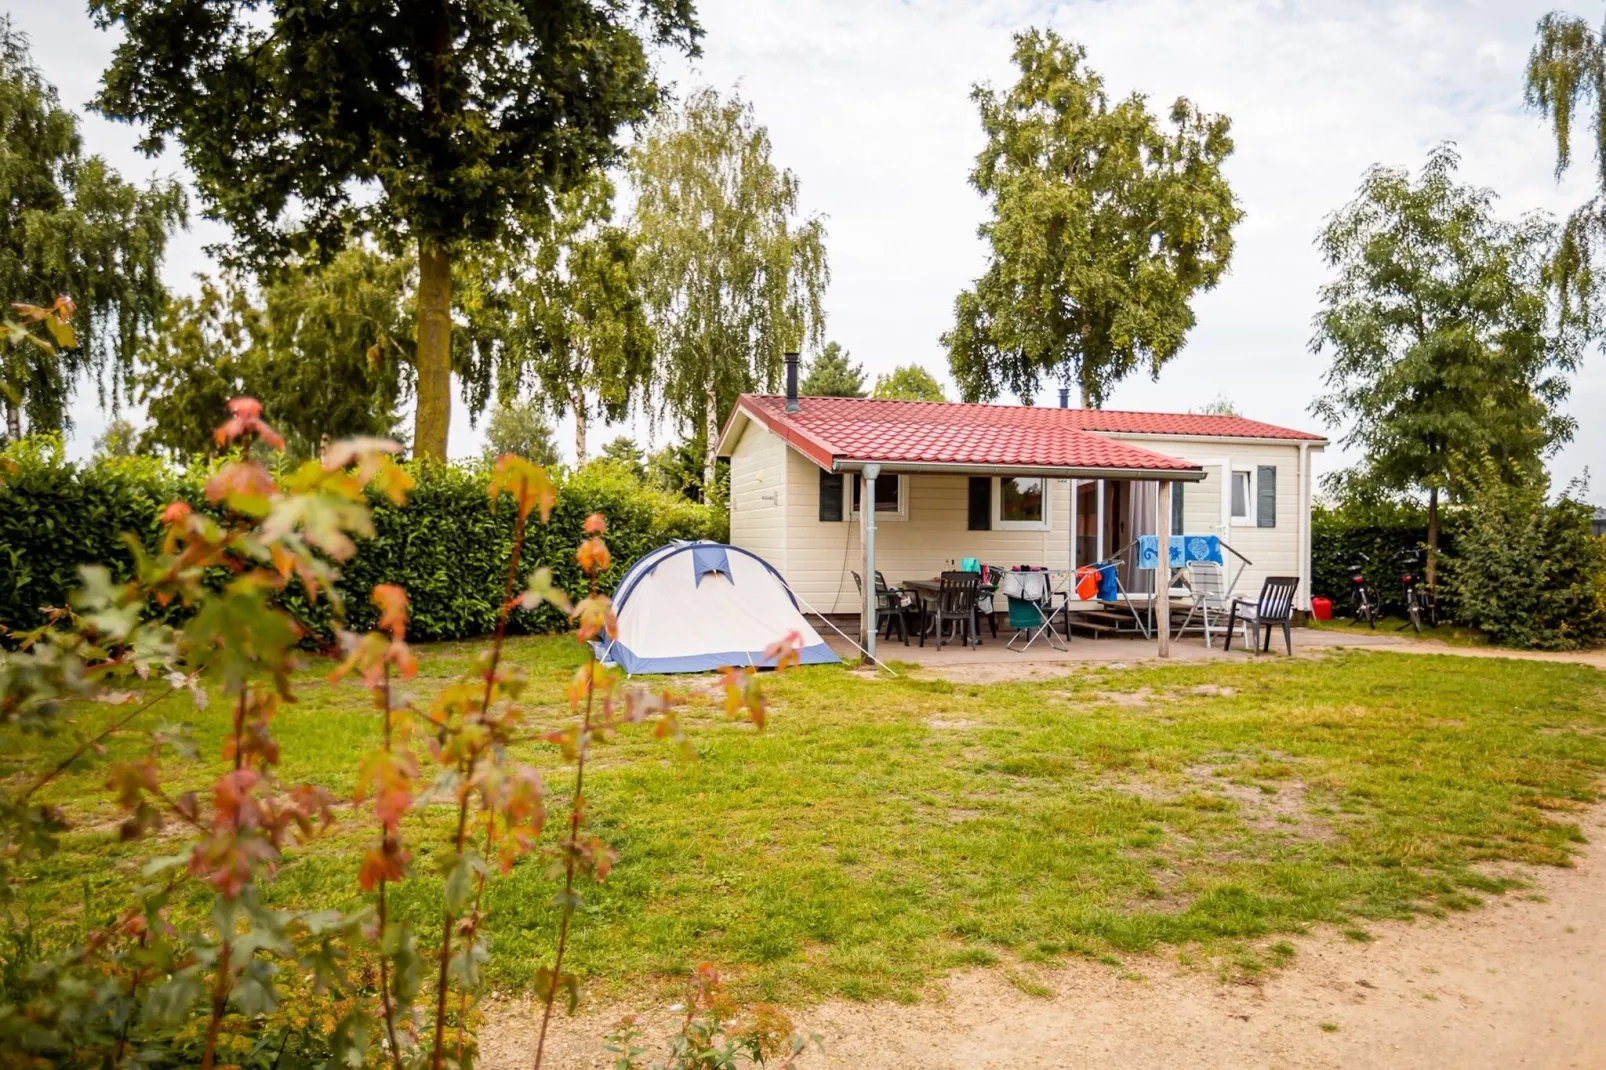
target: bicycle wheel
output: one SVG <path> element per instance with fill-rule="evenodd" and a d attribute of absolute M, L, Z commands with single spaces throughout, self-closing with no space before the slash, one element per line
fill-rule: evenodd
<path fill-rule="evenodd" d="M 1419 635 L 1422 630 L 1421 610 L 1418 598 L 1414 590 L 1408 595 L 1407 611 L 1411 626 Z"/>

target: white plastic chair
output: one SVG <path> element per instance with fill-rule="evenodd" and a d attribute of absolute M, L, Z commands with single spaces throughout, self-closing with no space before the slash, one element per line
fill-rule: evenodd
<path fill-rule="evenodd" d="M 1187 564 L 1189 586 L 1192 592 L 1193 604 L 1178 631 L 1179 636 L 1188 627 L 1197 615 L 1202 617 L 1203 632 L 1207 648 L 1211 648 L 1211 613 L 1216 614 L 1217 618 L 1230 617 L 1231 604 L 1230 593 L 1227 585 L 1225 568 L 1221 564 L 1207 561 L 1192 561 Z"/>

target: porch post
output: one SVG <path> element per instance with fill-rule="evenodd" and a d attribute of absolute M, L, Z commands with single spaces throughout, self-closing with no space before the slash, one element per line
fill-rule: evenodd
<path fill-rule="evenodd" d="M 870 463 L 863 467 L 860 501 L 862 531 L 864 603 L 861 618 L 861 645 L 865 653 L 865 662 L 873 660 L 875 653 L 877 625 L 875 576 L 876 482 L 880 469 L 878 464 Z"/>
<path fill-rule="evenodd" d="M 1075 582 L 1075 572 L 1078 563 L 1076 559 L 1077 552 L 1078 502 L 1079 479 L 1069 479 L 1070 492 L 1069 513 L 1069 562 L 1068 567 L 1071 574 L 1067 589 L 1074 590 Z"/>
<path fill-rule="evenodd" d="M 1169 547 L 1171 535 L 1171 511 L 1172 481 L 1160 480 L 1158 484 L 1156 526 L 1159 549 L 1159 558 L 1156 571 L 1156 591 L 1155 618 L 1158 635 L 1158 657 L 1165 658 L 1170 657 L 1170 605 L 1169 592 L 1171 577 Z"/>
<path fill-rule="evenodd" d="M 1106 510 L 1106 481 L 1101 479 L 1096 482 L 1097 491 L 1096 510 L 1096 557 L 1099 562 L 1103 562 L 1106 558 L 1107 549 L 1105 532 Z"/>

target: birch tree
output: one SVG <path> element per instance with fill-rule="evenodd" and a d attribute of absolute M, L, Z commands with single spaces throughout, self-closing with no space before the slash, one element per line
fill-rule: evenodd
<path fill-rule="evenodd" d="M 681 109 L 660 116 L 630 157 L 630 175 L 636 192 L 635 223 L 644 292 L 657 337 L 659 360 L 656 375 L 662 405 L 703 444 L 704 486 L 714 486 L 717 436 L 723 419 L 741 392 L 777 387 L 785 351 L 822 343 L 824 326 L 823 295 L 829 280 L 823 219 L 799 214 L 797 176 L 772 162 L 769 134 L 756 120 L 751 106 L 735 94 L 724 100 L 713 88 L 694 91 Z"/>

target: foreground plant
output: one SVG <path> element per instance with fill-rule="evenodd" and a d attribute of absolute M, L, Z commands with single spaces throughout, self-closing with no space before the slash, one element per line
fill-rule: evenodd
<path fill-rule="evenodd" d="M 355 803 L 371 806 L 374 835 L 353 875 L 372 903 L 350 913 L 279 910 L 261 892 L 291 848 L 334 822 L 335 800 L 319 785 L 281 785 L 272 722 L 313 635 L 286 606 L 291 590 L 311 604 L 322 598 L 342 617 L 337 568 L 372 531 L 366 496 L 374 492 L 402 503 L 412 480 L 393 460 L 396 444 L 375 440 L 343 442 L 277 480 L 252 449 L 284 445 L 252 399 L 236 399 L 216 440 L 235 452 L 207 482 L 205 509 L 174 501 L 163 512 L 160 550 L 150 555 L 134 544 L 135 575 L 119 583 L 105 567 L 87 567 L 70 609 L 52 611 L 45 627 L 7 637 L 15 649 L 0 649 L 0 723 L 24 734 L 80 733 L 72 755 L 19 791 L 0 783 L 0 894 L 8 904 L 28 863 L 67 848 L 68 815 L 35 797 L 58 775 L 102 754 L 110 738 L 140 729 L 151 741 L 142 757 L 108 763 L 108 788 L 125 816 L 118 835 L 129 841 L 163 833 L 165 855 L 146 861 L 138 898 L 76 946 L 45 957 L 29 947 L 27 920 L 10 914 L 12 945 L 0 972 L 0 1066 L 13 1055 L 30 1065 L 288 1065 L 472 1066 L 473 1024 L 490 937 L 484 910 L 486 885 L 538 850 L 561 889 L 554 961 L 537 981 L 543 1005 L 537 1067 L 558 993 L 574 1008 L 581 982 L 563 966 L 582 880 L 605 880 L 616 855 L 587 829 L 584 781 L 588 749 L 625 726 L 650 723 L 661 738 L 683 738 L 669 695 L 631 691 L 591 654 L 569 688 L 571 719 L 559 728 L 533 728 L 520 702 L 524 676 L 502 656 L 510 615 L 549 604 L 573 615 L 581 643 L 613 635 L 615 617 L 596 580 L 610 565 L 601 515 L 590 518 L 577 557 L 590 589 L 576 606 L 542 568 L 519 582 L 528 524 L 549 517 L 556 493 L 544 470 L 515 457 L 502 457 L 490 485 L 491 504 L 513 502 L 514 536 L 495 636 L 469 670 L 418 711 L 395 688 L 417 671 L 406 637 L 408 596 L 397 586 L 376 585 L 377 628 L 366 635 L 339 634 L 343 655 L 332 679 L 356 676 L 374 697 L 377 746 L 359 761 Z M 403 824 L 424 806 L 447 806 L 451 815 L 437 873 L 443 907 L 438 943 L 428 949 L 390 907 L 395 883 L 413 878 Z M 224 697 L 209 715 L 227 717 L 221 773 L 206 793 L 176 791 L 164 782 L 163 754 L 191 751 L 181 728 L 143 723 L 146 713 L 182 690 L 205 712 L 209 692 Z M 568 816 L 554 843 L 542 844 L 548 797 L 539 770 L 511 758 L 514 747 L 547 744 L 574 769 Z M 730 671 L 725 707 L 762 725 L 765 708 L 751 673 Z M 85 702 L 123 706 L 101 729 L 83 731 L 73 720 Z M 771 652 L 781 668 L 797 660 L 795 638 Z"/>

